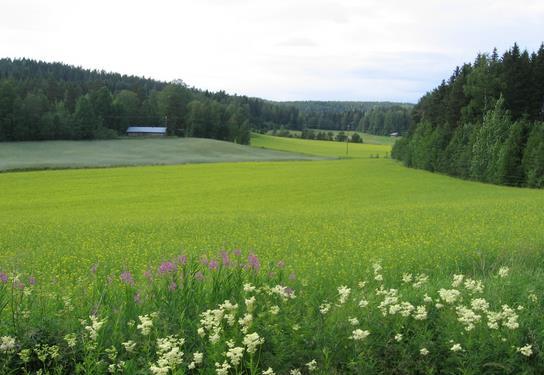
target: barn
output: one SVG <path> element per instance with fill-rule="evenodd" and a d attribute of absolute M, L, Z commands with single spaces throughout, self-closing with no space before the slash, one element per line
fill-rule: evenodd
<path fill-rule="evenodd" d="M 155 136 L 162 137 L 166 135 L 166 127 L 138 126 L 130 126 L 127 130 L 127 135 L 130 136 Z"/>

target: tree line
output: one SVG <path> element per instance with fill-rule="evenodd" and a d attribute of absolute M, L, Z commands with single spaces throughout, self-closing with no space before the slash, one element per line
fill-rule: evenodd
<path fill-rule="evenodd" d="M 409 134 L 394 145 L 392 156 L 402 161 L 408 166 L 491 183 L 517 186 L 544 187 L 544 44 L 535 52 L 521 51 L 519 45 L 515 44 L 500 57 L 496 49 L 490 54 L 479 54 L 473 63 L 457 67 L 450 78 L 422 97 L 413 110 L 414 126 L 410 129 Z"/>

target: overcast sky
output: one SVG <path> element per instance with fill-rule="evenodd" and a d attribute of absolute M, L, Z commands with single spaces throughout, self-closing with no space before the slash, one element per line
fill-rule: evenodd
<path fill-rule="evenodd" d="M 449 76 L 456 65 L 472 61 L 478 52 L 490 52 L 496 45 L 501 53 L 517 41 L 521 48 L 536 50 L 544 39 L 544 0 L 411 0 L 176 0 L 131 1 L 107 0 L 0 0 L 0 57 L 26 57 L 155 78 L 167 81 L 180 78 L 192 86 L 278 100 L 384 100 L 416 102 L 419 97 Z"/>

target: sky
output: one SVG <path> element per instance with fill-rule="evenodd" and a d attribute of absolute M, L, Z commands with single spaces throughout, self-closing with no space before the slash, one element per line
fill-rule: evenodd
<path fill-rule="evenodd" d="M 194 87 L 274 100 L 350 100 L 414 102 L 449 76 L 456 66 L 474 60 L 478 52 L 491 52 L 495 46 L 501 53 L 517 42 L 523 50 L 536 51 L 544 40 L 544 1 L 540 0 L 411 0 L 176 0 L 131 1 L 111 0 L 0 0 L 0 57 L 24 57 L 153 78 L 168 81 L 179 79 Z"/>

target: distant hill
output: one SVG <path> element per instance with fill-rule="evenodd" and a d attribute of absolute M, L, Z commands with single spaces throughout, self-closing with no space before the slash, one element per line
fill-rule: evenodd
<path fill-rule="evenodd" d="M 304 113 L 315 112 L 319 112 L 340 113 L 352 111 L 368 111 L 375 107 L 386 108 L 396 107 L 411 108 L 415 105 L 414 104 L 408 103 L 401 103 L 385 101 L 379 102 L 381 101 L 284 101 L 279 103 L 295 107 Z"/>

